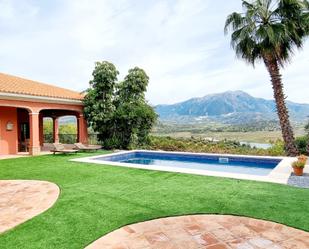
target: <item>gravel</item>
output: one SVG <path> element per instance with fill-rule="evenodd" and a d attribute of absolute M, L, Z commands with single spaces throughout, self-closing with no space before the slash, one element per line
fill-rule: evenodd
<path fill-rule="evenodd" d="M 288 181 L 288 185 L 289 185 L 301 188 L 309 188 L 309 174 L 304 173 L 303 176 L 297 176 L 293 174 L 295 173 L 292 173 L 289 178 Z"/>

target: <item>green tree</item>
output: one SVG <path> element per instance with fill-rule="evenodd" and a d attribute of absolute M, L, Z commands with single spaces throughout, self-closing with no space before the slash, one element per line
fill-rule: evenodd
<path fill-rule="evenodd" d="M 116 112 L 115 117 L 115 121 L 117 129 L 117 135 L 121 137 L 119 139 L 123 148 L 133 147 L 147 143 L 149 134 L 157 118 L 156 114 L 152 107 L 145 101 L 145 93 L 149 82 L 149 78 L 143 69 L 136 67 L 129 70 L 128 74 L 123 81 L 118 85 L 117 96 L 115 100 Z"/>
<path fill-rule="evenodd" d="M 95 132 L 99 133 L 99 140 L 101 141 L 112 136 L 114 132 L 114 117 L 115 107 L 113 101 L 114 101 L 115 85 L 116 87 L 117 77 L 119 73 L 116 68 L 112 63 L 105 61 L 101 62 L 95 62 L 95 68 L 92 74 L 93 78 L 90 82 L 90 87 L 87 91 L 84 100 L 84 111 L 85 117 L 92 128 Z"/>
<path fill-rule="evenodd" d="M 87 119 L 90 125 L 95 132 L 99 133 L 99 139 L 106 148 L 123 148 L 125 149 L 146 143 L 151 129 L 157 117 L 152 107 L 145 101 L 145 92 L 148 86 L 149 78 L 143 70 L 137 67 L 130 69 L 128 74 L 125 78 L 123 82 L 116 84 L 118 72 L 112 63 L 106 62 L 97 63 L 93 73 L 93 80 L 89 82 L 91 83 L 84 100 L 85 107 L 84 112 Z"/>
<path fill-rule="evenodd" d="M 53 132 L 53 123 L 52 119 L 48 118 L 50 119 L 45 119 L 43 123 L 43 130 L 44 134 L 52 134 Z"/>
<path fill-rule="evenodd" d="M 237 56 L 254 65 L 256 61 L 260 60 L 264 62 L 267 69 L 270 75 L 278 114 L 286 151 L 291 156 L 298 154 L 293 132 L 289 119 L 288 110 L 285 103 L 285 98 L 280 71 L 280 67 L 283 67 L 291 58 L 294 48 L 301 48 L 303 44 L 304 38 L 309 34 L 309 16 L 308 7 L 309 5 L 307 0 L 258 0 L 250 2 L 242 0 L 244 13 L 233 13 L 228 16 L 225 25 L 225 33 L 232 30 L 231 41 L 231 45 L 236 52 Z"/>
<path fill-rule="evenodd" d="M 77 134 L 77 127 L 76 123 L 66 123 L 59 125 L 59 134 L 73 134 L 71 135 Z"/>

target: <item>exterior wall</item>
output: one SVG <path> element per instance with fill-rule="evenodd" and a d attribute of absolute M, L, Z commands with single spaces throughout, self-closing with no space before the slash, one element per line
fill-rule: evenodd
<path fill-rule="evenodd" d="M 1 107 L 0 105 L 0 154 L 16 154 L 18 149 L 18 136 L 17 113 L 17 109 L 13 107 Z M 11 131 L 7 131 L 6 127 L 8 122 L 12 122 L 13 124 L 13 130 Z"/>

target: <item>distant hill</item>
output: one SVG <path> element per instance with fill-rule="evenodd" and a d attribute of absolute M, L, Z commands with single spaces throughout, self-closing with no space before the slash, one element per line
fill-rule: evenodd
<path fill-rule="evenodd" d="M 157 105 L 155 108 L 161 121 L 174 121 L 186 123 L 202 122 L 207 120 L 211 120 L 224 123 L 237 124 L 250 123 L 260 121 L 276 120 L 277 118 L 276 110 L 274 101 L 261 98 L 256 98 L 243 91 L 229 91 L 221 93 L 208 95 L 200 98 L 193 98 L 186 101 L 170 105 Z M 290 112 L 291 119 L 295 121 L 305 121 L 309 115 L 309 104 L 300 104 L 288 101 L 286 102 Z"/>

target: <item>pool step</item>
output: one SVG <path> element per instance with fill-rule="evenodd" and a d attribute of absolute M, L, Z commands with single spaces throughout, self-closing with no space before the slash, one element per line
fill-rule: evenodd
<path fill-rule="evenodd" d="M 218 157 L 220 158 L 218 159 L 219 163 L 223 163 L 221 164 L 226 163 L 224 164 L 229 163 L 229 158 Z"/>

